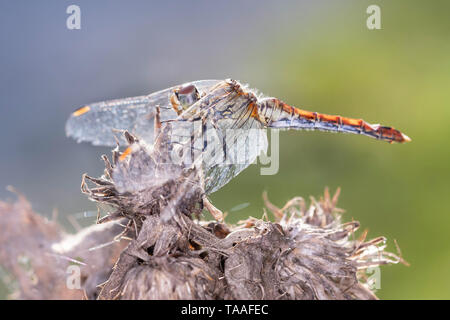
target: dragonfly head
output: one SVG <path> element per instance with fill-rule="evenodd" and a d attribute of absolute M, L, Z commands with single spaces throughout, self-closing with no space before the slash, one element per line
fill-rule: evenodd
<path fill-rule="evenodd" d="M 183 110 L 187 109 L 196 102 L 200 99 L 200 95 L 195 85 L 191 84 L 185 84 L 177 88 L 174 92 L 175 96 Z"/>

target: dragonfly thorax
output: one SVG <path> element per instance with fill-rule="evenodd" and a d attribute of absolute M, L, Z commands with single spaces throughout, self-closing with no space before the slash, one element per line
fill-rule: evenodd
<path fill-rule="evenodd" d="M 257 106 L 258 106 L 258 113 L 259 121 L 263 123 L 267 127 L 271 127 L 273 123 L 276 123 L 280 121 L 290 122 L 293 116 L 295 115 L 294 108 L 288 106 L 279 100 L 280 99 L 269 97 L 271 98 L 267 98 L 259 99 Z"/>

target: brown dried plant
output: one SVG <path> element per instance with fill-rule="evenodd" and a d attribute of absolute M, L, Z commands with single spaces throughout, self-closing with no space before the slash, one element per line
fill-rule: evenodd
<path fill-rule="evenodd" d="M 0 203 L 0 220 L 4 229 L 0 234 L 0 244 L 5 250 L 0 250 L 0 263 L 16 281 L 14 297 L 28 299 L 295 299 L 377 299 L 371 288 L 373 279 L 366 271 L 382 265 L 403 262 L 400 257 L 385 251 L 386 241 L 384 237 L 366 240 L 367 232 L 357 239 L 354 232 L 360 227 L 357 221 L 341 222 L 343 210 L 336 208 L 340 189 L 331 197 L 327 188 L 319 200 L 311 198 L 309 208 L 302 197 L 294 198 L 281 208 L 275 206 L 263 195 L 266 207 L 274 216 L 274 222 L 251 217 L 234 225 L 218 221 L 204 221 L 199 218 L 205 205 L 210 208 L 202 187 L 202 173 L 196 168 L 172 164 L 169 160 L 164 128 L 153 146 L 149 146 L 125 131 L 125 137 L 129 145 L 124 154 L 114 149 L 111 162 L 104 156 L 105 172 L 99 179 L 84 175 L 81 189 L 91 200 L 110 206 L 114 210 L 98 220 L 99 224 L 84 229 L 73 235 L 66 235 L 56 223 L 48 221 L 33 212 L 22 195 L 16 204 Z M 74 263 L 81 268 L 81 288 L 73 291 L 66 286 L 67 266 Z M 27 260 L 26 268 L 18 262 Z"/>

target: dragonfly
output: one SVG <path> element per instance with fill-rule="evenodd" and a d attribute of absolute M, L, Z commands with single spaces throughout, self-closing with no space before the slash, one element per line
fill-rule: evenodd
<path fill-rule="evenodd" d="M 150 145 L 155 141 L 155 118 L 157 114 L 162 123 L 170 123 L 172 129 L 173 143 L 181 148 L 184 157 L 176 160 L 196 162 L 200 154 L 202 169 L 205 176 L 205 194 L 211 194 L 221 188 L 256 160 L 262 152 L 267 152 L 267 129 L 317 130 L 331 132 L 338 132 L 362 135 L 391 143 L 404 143 L 412 140 L 394 127 L 370 124 L 363 120 L 308 111 L 289 105 L 277 98 L 265 96 L 235 80 L 225 80 L 203 80 L 188 82 L 147 95 L 106 101 L 86 105 L 73 112 L 66 123 L 66 134 L 79 142 L 88 142 L 98 146 L 113 146 L 124 141 L 114 135 L 114 132 L 126 130 Z M 124 159 L 130 153 L 126 151 L 122 155 Z"/>

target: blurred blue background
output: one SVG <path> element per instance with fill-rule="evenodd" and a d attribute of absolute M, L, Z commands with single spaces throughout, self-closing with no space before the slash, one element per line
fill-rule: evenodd
<path fill-rule="evenodd" d="M 65 137 L 64 124 L 71 112 L 86 103 L 145 94 L 191 80 L 231 78 L 245 82 L 265 93 L 307 110 L 355 117 L 396 127 L 411 137 L 413 142 L 403 145 L 391 145 L 363 137 L 312 132 L 282 132 L 281 137 L 279 174 L 272 176 L 260 176 L 258 167 L 252 166 L 211 197 L 214 204 L 225 211 L 248 202 L 250 206 L 229 214 L 229 221 L 234 222 L 249 215 L 261 217 L 263 205 L 261 194 L 267 189 L 270 200 L 280 207 L 293 196 L 320 196 L 325 186 L 343 188 L 339 206 L 346 209 L 344 219 L 357 219 L 369 230 L 369 237 L 388 236 L 388 249 L 395 252 L 393 238 L 397 240 L 410 267 L 400 265 L 383 267 L 379 297 L 386 299 L 450 298 L 450 206 L 446 200 L 450 192 L 449 106 L 450 102 L 450 3 L 446 1 L 282 1 L 105 1 L 28 1 L 0 1 L 0 135 L 3 141 L 0 162 L 0 199 L 14 198 L 4 187 L 11 185 L 27 196 L 36 211 L 48 216 L 57 207 L 63 224 L 67 215 L 95 209 L 95 205 L 79 193 L 81 174 L 100 175 L 103 167 L 100 155 L 110 150 L 77 143 Z M 366 9 L 371 3 L 381 6 L 382 30 L 368 30 Z M 71 3 L 81 7 L 81 30 L 68 30 L 66 9 Z M 82 223 L 94 223 L 88 219 Z"/>

